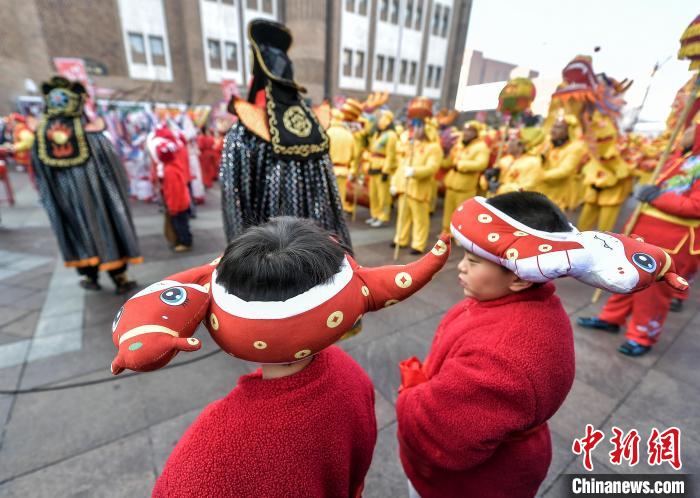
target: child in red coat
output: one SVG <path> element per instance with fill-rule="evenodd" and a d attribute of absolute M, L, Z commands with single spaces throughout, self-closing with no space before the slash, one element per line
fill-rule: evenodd
<path fill-rule="evenodd" d="M 261 364 L 261 370 L 242 377 L 228 396 L 208 406 L 175 447 L 153 492 L 154 497 L 360 497 L 376 439 L 373 386 L 369 378 L 347 354 L 331 344 L 356 330 L 364 313 L 386 308 L 413 294 L 428 282 L 449 257 L 449 237 L 439 240 L 429 254 L 407 265 L 370 268 L 359 266 L 334 237 L 310 220 L 282 217 L 252 228 L 235 238 L 218 261 L 164 279 L 127 301 L 115 322 L 112 339 L 119 350 L 111 369 L 116 374 L 128 367 L 142 372 L 160 368 L 180 350 L 197 350 L 201 342 L 191 336 L 198 322 L 205 318 L 211 336 L 224 351 L 236 357 Z M 155 329 L 173 331 L 178 339 L 142 331 Z M 206 296 L 203 309 L 197 303 L 201 295 Z M 179 306 L 189 303 L 189 312 L 182 312 Z"/>
<path fill-rule="evenodd" d="M 429 498 L 467 497 L 514 498 L 534 496 L 545 477 L 552 457 L 550 434 L 546 423 L 561 406 L 573 383 L 575 368 L 573 337 L 569 319 L 551 283 L 536 284 L 521 279 L 508 269 L 466 250 L 458 268 L 458 279 L 466 298 L 449 310 L 436 331 L 430 351 L 422 366 L 415 357 L 402 363 L 402 387 L 397 401 L 398 435 L 401 461 L 411 484 L 411 495 Z M 563 213 L 543 195 L 530 192 L 517 192 L 490 198 L 487 203 L 527 226 L 545 232 L 568 232 L 572 229 Z M 480 222 L 452 228 L 464 232 L 482 229 L 491 217 L 484 215 Z M 498 234 L 491 233 L 488 240 L 498 240 Z"/>
<path fill-rule="evenodd" d="M 190 196 L 188 186 L 188 178 L 184 172 L 178 154 L 180 148 L 175 141 L 162 140 L 156 147 L 157 159 L 162 165 L 161 189 L 164 203 L 168 213 L 171 225 L 177 238 L 174 248 L 175 252 L 184 252 L 190 250 L 192 243 L 192 236 L 189 225 L 190 211 Z"/>

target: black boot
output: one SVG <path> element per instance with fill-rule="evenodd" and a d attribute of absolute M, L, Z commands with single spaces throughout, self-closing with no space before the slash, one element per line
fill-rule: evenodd
<path fill-rule="evenodd" d="M 98 282 L 99 272 L 97 266 L 91 266 L 85 267 L 77 268 L 78 273 L 84 277 L 79 283 L 80 286 L 86 290 L 99 291 L 102 289 Z"/>
<path fill-rule="evenodd" d="M 102 290 L 101 286 L 95 278 L 94 280 L 87 276 L 86 276 L 81 280 L 79 281 L 79 285 L 83 288 L 87 290 L 98 291 Z"/>
<path fill-rule="evenodd" d="M 602 320 L 596 317 L 577 317 L 577 324 L 585 328 L 601 330 L 612 333 L 617 333 L 620 329 L 619 325 Z"/>
<path fill-rule="evenodd" d="M 683 301 L 680 299 L 676 298 L 672 298 L 670 305 L 670 311 L 673 312 L 681 312 L 683 308 Z"/>
<path fill-rule="evenodd" d="M 137 287 L 137 281 L 129 280 L 126 271 L 126 264 L 124 266 L 115 270 L 111 270 L 108 272 L 116 287 L 115 292 L 118 296 L 126 293 L 132 290 Z"/>

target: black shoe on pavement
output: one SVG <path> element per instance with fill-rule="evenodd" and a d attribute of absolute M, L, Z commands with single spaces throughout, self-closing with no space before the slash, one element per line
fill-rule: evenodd
<path fill-rule="evenodd" d="M 672 298 L 670 305 L 670 311 L 673 312 L 681 312 L 683 308 L 683 301 L 677 298 Z"/>
<path fill-rule="evenodd" d="M 391 242 L 390 245 L 391 248 L 395 248 L 396 246 L 396 242 Z M 408 246 L 401 245 L 400 248 L 405 248 Z"/>
<path fill-rule="evenodd" d="M 413 255 L 419 255 L 423 254 L 423 252 L 416 249 L 411 249 L 410 254 Z"/>
<path fill-rule="evenodd" d="M 632 340 L 628 340 L 620 345 L 618 349 L 619 352 L 625 355 L 633 357 L 641 356 L 647 353 L 651 350 L 651 346 L 644 346 Z"/>
<path fill-rule="evenodd" d="M 79 281 L 79 285 L 83 288 L 87 290 L 98 291 L 102 290 L 102 288 L 98 282 L 94 280 L 87 278 L 85 278 Z"/>
<path fill-rule="evenodd" d="M 577 317 L 577 324 L 585 328 L 601 330 L 612 333 L 616 333 L 620 331 L 620 327 L 619 325 L 602 320 L 596 317 Z"/>
<path fill-rule="evenodd" d="M 132 280 L 126 280 L 128 281 L 121 282 L 116 286 L 115 293 L 118 295 L 122 295 L 132 290 L 138 286 L 137 282 Z"/>

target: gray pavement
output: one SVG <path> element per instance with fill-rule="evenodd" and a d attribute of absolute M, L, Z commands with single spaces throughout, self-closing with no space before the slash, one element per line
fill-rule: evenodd
<path fill-rule="evenodd" d="M 174 443 L 206 404 L 228 393 L 238 377 L 255 367 L 220 353 L 176 368 L 94 384 L 90 382 L 111 377 L 108 366 L 115 353 L 110 337 L 112 316 L 126 298 L 115 295 L 105 278 L 103 292 L 87 293 L 78 288 L 73 272 L 63 268 L 48 222 L 25 175 L 12 173 L 18 201 L 16 207 L 0 206 L 0 391 L 87 382 L 85 387 L 0 397 L 0 497 L 134 497 L 147 496 Z M 646 357 L 631 360 L 615 352 L 621 336 L 575 329 L 577 366 L 574 386 L 564 405 L 550 422 L 554 458 L 539 496 L 562 497 L 563 474 L 582 472 L 581 459 L 571 452 L 572 439 L 582 436 L 587 422 L 603 430 L 609 439 L 611 426 L 640 429 L 644 441 L 651 427 L 682 427 L 684 472 L 693 473 L 700 469 L 700 370 L 695 366 L 700 353 L 700 316 L 696 291 L 680 313 L 671 314 L 659 345 Z M 423 356 L 427 352 L 434 329 L 447 309 L 462 298 L 455 279 L 458 254 L 453 254 L 445 269 L 417 295 L 404 304 L 366 316 L 363 333 L 340 344 L 367 370 L 375 384 L 379 435 L 364 497 L 406 497 L 406 482 L 397 455 L 394 406 L 399 379 L 396 363 L 411 355 Z M 162 219 L 155 205 L 132 203 L 145 263 L 132 268 L 131 275 L 144 285 L 215 256 L 224 246 L 218 190 L 214 188 L 192 224 L 196 247 L 189 255 L 176 255 L 167 248 L 161 235 Z M 351 227 L 359 263 L 373 266 L 391 261 L 391 229 L 371 230 L 362 222 L 367 215 L 364 209 Z M 595 314 L 603 302 L 590 304 L 591 290 L 574 281 L 558 281 L 558 294 L 570 316 Z M 643 462 L 633 468 L 612 466 L 607 459 L 608 446 L 601 444 L 594 456 L 595 472 L 610 473 L 670 472 L 668 466 L 650 467 Z M 217 348 L 202 330 L 203 350 L 175 358 L 174 364 L 204 356 Z M 401 262 L 408 262 L 411 256 L 402 253 Z"/>

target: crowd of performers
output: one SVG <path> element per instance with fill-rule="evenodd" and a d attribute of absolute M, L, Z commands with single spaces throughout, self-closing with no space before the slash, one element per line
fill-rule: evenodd
<path fill-rule="evenodd" d="M 360 332 L 364 313 L 384 310 L 420 291 L 445 264 L 454 241 L 463 249 L 456 273 L 466 296 L 443 316 L 426 359 L 410 358 L 400 363 L 401 384 L 396 404 L 399 453 L 411 496 L 432 497 L 472 496 L 533 497 L 545 478 L 553 455 L 547 420 L 560 408 L 573 383 L 575 370 L 573 329 L 551 281 L 565 276 L 614 293 L 598 317 L 580 318 L 582 326 L 614 331 L 632 316 L 621 352 L 634 357 L 647 352 L 658 338 L 673 298 L 681 299 L 698 264 L 697 230 L 700 225 L 700 128 L 695 106 L 658 178 L 650 172 L 670 134 L 653 139 L 620 133 L 616 121 L 627 84 L 593 72 L 590 57 L 577 57 L 566 67 L 547 116 L 541 120 L 527 112 L 535 92 L 530 80 L 511 80 L 502 93 L 499 108 L 508 118 L 494 128 L 474 119 L 456 127 L 456 112 L 434 112 L 430 98 L 416 97 L 408 105 L 403 122 L 386 106 L 387 96 L 375 93 L 362 102 L 348 98 L 336 109 L 308 106 L 287 53 L 293 37 L 287 28 L 275 22 L 256 20 L 247 30 L 253 54 L 253 77 L 247 100 L 233 96 L 228 110 L 237 117 L 222 142 L 161 118 L 144 139 L 154 191 L 162 195 L 175 250 L 185 250 L 192 244 L 188 224 L 192 206 L 218 167 L 227 247 L 215 261 L 164 278 L 133 295 L 116 314 L 111 334 L 117 353 L 110 367 L 115 375 L 127 369 L 144 372 L 164 367 L 177 353 L 201 349 L 201 340 L 193 336 L 201 322 L 219 347 L 233 357 L 261 364 L 259 371 L 243 376 L 228 395 L 206 407 L 178 442 L 154 488 L 152 496 L 361 496 L 377 436 L 372 382 L 356 362 L 333 343 Z M 121 293 L 137 286 L 126 275 L 126 265 L 142 259 L 130 211 L 127 174 L 106 132 L 109 126 L 104 119 L 86 124 L 81 111 L 87 94 L 81 84 L 56 77 L 42 86 L 46 106 L 31 139 L 16 120 L 10 151 L 19 163 L 26 157 L 67 266 L 76 267 L 84 278 L 80 285 L 97 291 L 99 270 L 108 271 Z M 364 201 L 369 206 L 368 226 L 380 229 L 395 220 L 394 250 L 405 247 L 421 257 L 408 264 L 367 268 L 355 262 L 347 221 Z M 609 233 L 631 192 L 644 205 L 628 236 Z M 445 195 L 438 242 L 427 244 L 441 189 Z M 680 96 L 681 107 L 698 96 L 692 81 Z M 580 207 L 577 227 L 568 221 Z M 700 19 L 691 33 L 700 34 Z"/>
<path fill-rule="evenodd" d="M 514 78 L 502 89 L 498 108 L 504 120 L 489 126 L 482 120 L 469 120 L 457 127 L 458 112 L 444 109 L 434 114 L 432 102 L 423 96 L 413 99 L 406 109 L 391 111 L 387 94 L 371 94 L 362 102 L 348 97 L 334 110 L 325 105 L 310 109 L 300 96 L 299 86 L 286 72 L 288 34 L 271 36 L 263 29 L 252 37 L 272 39 L 280 51 L 260 50 L 254 62 L 254 78 L 248 100 L 234 98 L 229 105 L 230 119 L 212 119 L 199 126 L 188 112 L 161 110 L 106 111 L 96 122 L 82 123 L 83 87 L 57 78 L 43 86 L 47 113 L 40 118 L 13 113 L 4 119 L 2 154 L 27 171 L 45 203 L 60 202 L 57 192 L 46 187 L 46 172 L 88 162 L 89 138 L 112 142 L 101 159 L 113 164 L 114 176 L 126 176 L 128 183 L 119 189 L 102 186 L 108 194 L 160 202 L 166 215 L 166 237 L 175 251 L 184 252 L 193 246 L 189 222 L 196 204 L 205 201 L 205 193 L 221 175 L 223 219 L 227 241 L 248 227 L 280 214 L 313 218 L 351 244 L 344 215 L 354 217 L 359 203 L 370 209 L 366 224 L 375 229 L 395 223 L 394 246 L 409 247 L 412 254 L 425 253 L 433 219 L 446 234 L 453 210 L 464 201 L 477 195 L 488 197 L 516 191 L 542 192 L 573 219 L 579 229 L 609 231 L 615 227 L 621 209 L 637 184 L 636 198 L 647 203 L 636 229 L 681 260 L 683 277 L 691 281 L 698 265 L 693 208 L 676 208 L 661 195 L 666 190 L 692 195 L 694 183 L 676 177 L 675 168 L 687 168 L 693 156 L 695 108 L 682 126 L 686 133 L 673 146 L 674 153 L 660 178 L 650 187 L 651 175 L 691 89 L 691 80 L 679 92 L 665 132 L 656 137 L 621 132 L 617 124 L 625 92 L 631 83 L 593 72 L 591 57 L 577 56 L 562 70 L 563 79 L 551 99 L 548 115 L 543 118 L 529 112 L 536 90 L 528 78 Z M 580 319 L 582 325 L 615 332 L 633 312 L 623 352 L 642 355 L 657 341 L 668 309 L 680 310 L 686 295 L 650 296 L 651 302 L 665 305 L 634 305 L 620 298 L 612 299 L 600 317 Z M 66 263 L 85 274 L 84 286 L 99 289 L 95 268 L 123 273 L 126 263 L 140 259 L 128 250 L 113 254 L 104 248 L 136 246 L 134 235 L 130 245 L 107 241 L 79 244 L 80 249 L 66 247 Z M 84 216 L 75 223 L 89 240 L 96 216 Z M 70 246 L 64 219 L 55 219 L 55 229 L 61 245 Z M 289 111 L 306 130 L 288 130 L 284 124 Z M 0 173 L 10 200 L 13 194 L 4 164 Z M 281 62 L 282 70 L 277 77 L 268 67 Z M 442 216 L 433 217 L 442 194 Z M 226 152 L 223 156 L 225 132 L 229 134 Z M 280 119 L 268 122 L 268 111 Z M 50 216 L 57 211 L 47 206 Z"/>
<path fill-rule="evenodd" d="M 669 117 L 667 130 L 655 137 L 622 132 L 618 126 L 623 95 L 632 82 L 619 82 L 603 74 L 595 75 L 590 57 L 577 56 L 563 70 L 563 81 L 552 96 L 549 112 L 544 118 L 530 115 L 529 106 L 535 96 L 534 84 L 527 78 L 516 78 L 508 82 L 500 95 L 499 108 L 505 116 L 505 124 L 490 126 L 476 119 L 455 127 L 458 112 L 445 110 L 433 114 L 431 100 L 419 97 L 410 102 L 403 122 L 394 119 L 394 113 L 384 106 L 388 96 L 372 94 L 363 103 L 349 98 L 335 111 L 328 133 L 331 139 L 331 155 L 345 212 L 352 215 L 358 203 L 367 203 L 371 217 L 365 221 L 373 228 L 387 225 L 394 214 L 396 233 L 392 246 L 410 247 L 412 254 L 424 254 L 433 222 L 440 223 L 442 232 L 448 233 L 453 210 L 467 199 L 477 196 L 491 197 L 509 192 L 532 191 L 544 194 L 566 213 L 579 230 L 611 231 L 625 220 L 618 219 L 622 207 L 632 194 L 638 201 L 647 203 L 633 232 L 660 246 L 679 260 L 683 277 L 692 280 L 700 260 L 700 249 L 695 246 L 695 233 L 700 215 L 695 186 L 695 125 L 700 122 L 700 114 L 691 113 L 672 149 L 673 153 L 659 178 L 650 186 L 652 173 L 667 143 L 694 79 L 682 87 Z M 580 318 L 581 326 L 616 332 L 631 313 L 634 317 L 627 329 L 627 339 L 619 351 L 633 356 L 646 353 L 656 342 L 669 309 L 679 311 L 688 293 L 674 293 L 659 285 L 660 294 L 649 291 L 635 295 L 634 306 L 631 296 L 612 298 L 598 318 Z M 433 217 L 440 193 L 444 195 L 442 216 Z"/>

